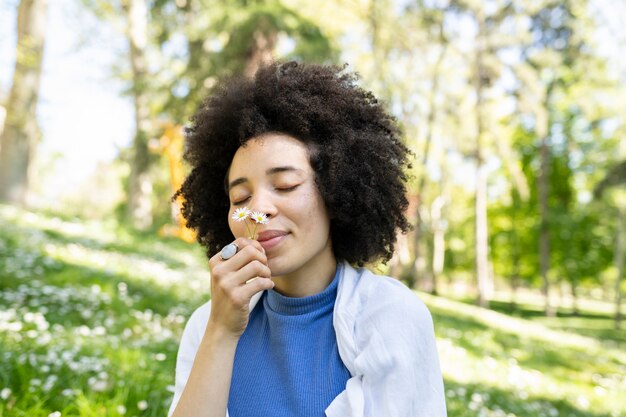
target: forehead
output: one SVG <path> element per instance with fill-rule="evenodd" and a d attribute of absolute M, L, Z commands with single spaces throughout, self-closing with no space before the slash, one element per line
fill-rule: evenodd
<path fill-rule="evenodd" d="M 297 139 L 287 135 L 281 134 L 267 134 L 258 138 L 251 139 L 238 149 L 234 156 L 230 166 L 229 175 L 231 179 L 236 176 L 249 174 L 252 175 L 261 175 L 256 171 L 279 166 L 289 165 L 303 170 L 307 172 L 311 170 L 309 159 L 309 151 L 306 145 Z"/>

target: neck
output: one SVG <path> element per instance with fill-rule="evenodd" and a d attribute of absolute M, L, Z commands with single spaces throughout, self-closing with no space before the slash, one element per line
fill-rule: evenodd
<path fill-rule="evenodd" d="M 322 292 L 332 281 L 336 272 L 337 265 L 337 261 L 331 250 L 320 258 L 318 257 L 308 263 L 297 270 L 280 276 L 273 276 L 272 279 L 275 283 L 274 290 L 287 297 L 305 297 Z"/>

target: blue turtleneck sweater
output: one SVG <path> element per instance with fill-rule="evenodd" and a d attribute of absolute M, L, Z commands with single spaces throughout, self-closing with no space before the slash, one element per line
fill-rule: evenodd
<path fill-rule="evenodd" d="M 350 375 L 339 356 L 334 328 L 332 322 L 340 265 L 332 282 L 323 292 L 303 298 L 286 297 L 273 290 L 266 291 L 251 313 L 247 327 L 240 339 L 235 354 L 233 373 L 228 404 L 229 417 L 325 417 L 324 411 L 336 396 L 344 390 Z"/>

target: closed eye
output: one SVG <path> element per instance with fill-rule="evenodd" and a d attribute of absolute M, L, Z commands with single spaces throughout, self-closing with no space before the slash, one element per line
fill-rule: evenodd
<path fill-rule="evenodd" d="M 276 190 L 282 192 L 287 192 L 292 191 L 299 187 L 302 184 L 296 184 L 296 185 L 288 187 L 276 187 Z"/>
<path fill-rule="evenodd" d="M 236 205 L 240 205 L 246 202 L 250 197 L 246 197 L 245 199 L 237 201 L 238 202 L 234 202 L 231 204 Z"/>
<path fill-rule="evenodd" d="M 295 184 L 297 185 L 286 187 L 276 187 L 275 189 L 280 192 L 289 192 L 294 190 L 298 188 L 301 184 Z M 250 195 L 244 199 L 234 202 L 232 202 L 232 205 L 241 205 L 250 199 Z"/>

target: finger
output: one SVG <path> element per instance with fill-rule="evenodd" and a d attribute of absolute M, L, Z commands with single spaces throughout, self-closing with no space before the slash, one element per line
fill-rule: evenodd
<path fill-rule="evenodd" d="M 244 300 L 249 303 L 250 299 L 256 294 L 261 291 L 268 290 L 274 288 L 275 283 L 271 279 L 262 277 L 255 277 L 248 283 L 232 291 L 236 294 L 237 298 L 242 297 L 240 298 Z"/>
<path fill-rule="evenodd" d="M 247 264 L 235 273 L 237 277 L 236 281 L 238 284 L 242 284 L 251 279 L 257 277 L 271 278 L 271 271 L 268 266 L 257 260 L 254 260 Z"/>
<path fill-rule="evenodd" d="M 265 255 L 260 252 L 250 244 L 239 253 L 228 260 L 219 262 L 212 266 L 211 272 L 212 280 L 212 284 L 218 285 L 223 291 L 227 291 L 242 285 L 254 277 L 258 277 L 271 278 L 271 271 L 267 264 Z"/>
<path fill-rule="evenodd" d="M 257 240 L 251 239 L 243 237 L 238 237 L 231 243 L 235 243 L 240 249 L 247 246 L 252 245 L 256 247 L 260 250 L 263 250 L 263 248 Z"/>
<path fill-rule="evenodd" d="M 253 260 L 242 268 L 240 270 L 234 271 L 222 280 L 220 285 L 225 289 L 229 290 L 246 285 L 247 282 L 259 277 L 268 279 L 271 278 L 271 271 L 266 265 L 257 260 Z"/>
<path fill-rule="evenodd" d="M 248 246 L 252 246 L 262 253 L 265 254 L 265 250 L 263 247 L 257 240 L 245 238 L 243 237 L 238 237 L 233 243 L 237 244 L 240 250 Z"/>
<path fill-rule="evenodd" d="M 241 269 L 246 265 L 255 260 L 267 265 L 267 257 L 264 251 L 260 250 L 255 244 L 251 243 L 247 243 L 244 247 L 239 250 L 233 257 L 223 262 L 227 262 L 230 269 L 237 270 Z"/>
<path fill-rule="evenodd" d="M 249 261 L 253 259 L 257 259 L 267 264 L 267 260 L 266 257 L 255 256 L 251 257 L 247 256 L 251 253 L 252 249 L 248 249 L 245 253 L 246 253 L 245 259 L 241 259 L 241 256 L 236 256 L 247 247 L 252 247 L 264 255 L 265 251 L 258 241 L 242 238 L 238 238 L 231 243 L 237 244 L 237 252 L 230 258 L 224 260 L 221 256 L 221 251 L 217 253 L 209 259 L 209 266 L 211 270 L 215 267 L 228 261 L 230 268 L 235 269 L 239 269 Z M 238 258 L 235 262 L 231 261 L 236 257 Z"/>

